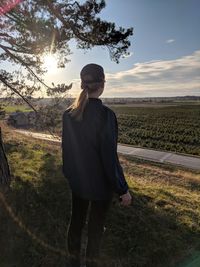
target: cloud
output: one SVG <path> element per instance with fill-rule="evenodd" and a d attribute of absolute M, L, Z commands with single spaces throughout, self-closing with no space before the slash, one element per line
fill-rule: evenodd
<path fill-rule="evenodd" d="M 171 43 L 175 42 L 175 39 L 170 39 L 166 40 L 166 43 Z"/>
<path fill-rule="evenodd" d="M 193 54 L 176 59 L 172 60 L 158 60 L 141 63 L 134 64 L 132 68 L 128 70 L 119 72 L 113 74 L 109 73 L 106 74 L 106 81 L 107 79 L 106 87 L 104 93 L 105 97 L 108 96 L 130 96 L 134 97 L 143 96 L 166 96 L 192 94 L 200 95 L 200 50 L 193 52 Z"/>

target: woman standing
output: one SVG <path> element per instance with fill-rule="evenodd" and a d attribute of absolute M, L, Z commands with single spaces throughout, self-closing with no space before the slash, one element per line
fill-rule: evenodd
<path fill-rule="evenodd" d="M 118 194 L 122 201 L 122 205 L 130 205 L 131 201 L 131 196 L 128 190 L 128 186 L 124 176 L 123 171 L 118 159 L 117 150 L 118 127 L 116 115 L 111 109 L 104 105 L 99 97 L 102 93 L 104 89 L 105 79 L 104 71 L 102 67 L 96 64 L 88 64 L 82 70 L 80 74 L 81 80 L 81 92 L 79 96 L 69 108 L 63 113 L 62 144 L 63 170 L 64 175 L 68 179 L 72 194 L 72 207 L 71 218 L 68 233 L 68 249 L 70 256 L 71 267 L 80 267 L 81 234 L 85 223 L 89 204 L 90 204 L 90 210 L 88 222 L 88 239 L 86 251 L 86 267 L 93 267 L 99 266 L 98 261 L 101 241 L 104 229 L 104 224 L 111 202 L 114 193 Z"/>

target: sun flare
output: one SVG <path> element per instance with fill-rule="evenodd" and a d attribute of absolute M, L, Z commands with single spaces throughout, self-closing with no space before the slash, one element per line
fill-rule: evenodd
<path fill-rule="evenodd" d="M 48 73 L 55 73 L 57 70 L 57 61 L 55 57 L 56 56 L 54 56 L 50 54 L 46 55 L 45 55 L 43 59 L 43 66 L 47 69 Z"/>

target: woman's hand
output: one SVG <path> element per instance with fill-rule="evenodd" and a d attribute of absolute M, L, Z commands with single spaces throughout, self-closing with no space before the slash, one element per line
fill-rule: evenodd
<path fill-rule="evenodd" d="M 122 205 L 125 206 L 129 206 L 131 203 L 132 198 L 128 190 L 127 193 L 120 196 L 121 202 Z"/>

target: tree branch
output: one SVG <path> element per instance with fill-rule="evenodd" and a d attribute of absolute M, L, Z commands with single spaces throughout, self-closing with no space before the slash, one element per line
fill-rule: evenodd
<path fill-rule="evenodd" d="M 33 55 L 31 54 L 33 53 L 22 50 L 17 50 L 11 47 L 5 46 L 0 44 L 0 46 L 3 50 L 4 48 L 4 52 L 6 48 L 7 49 L 17 53 L 29 54 Z"/>
<path fill-rule="evenodd" d="M 53 89 L 47 85 L 34 73 L 28 65 L 28 64 L 23 61 L 22 59 L 15 55 L 10 52 L 7 48 L 3 47 L 1 48 L 12 58 L 14 58 L 19 61 L 22 65 L 26 67 L 29 72 L 42 84 L 47 88 L 49 89 Z"/>
<path fill-rule="evenodd" d="M 12 91 L 24 100 L 28 105 L 36 114 L 38 117 L 39 115 L 39 114 L 37 110 L 35 108 L 29 101 L 28 99 L 21 94 L 7 82 L 5 78 L 2 77 L 2 75 L 0 75 L 0 81 L 5 85 Z M 47 129 L 50 134 L 55 138 L 56 137 L 53 132 L 49 129 Z M 40 117 L 39 118 L 40 120 Z"/>
<path fill-rule="evenodd" d="M 8 83 L 5 78 L 2 77 L 2 75 L 0 75 L 0 81 L 5 85 L 10 88 L 13 92 L 22 98 L 37 114 L 37 111 L 33 105 L 21 94 L 19 93 L 21 92 L 19 92 Z"/>

